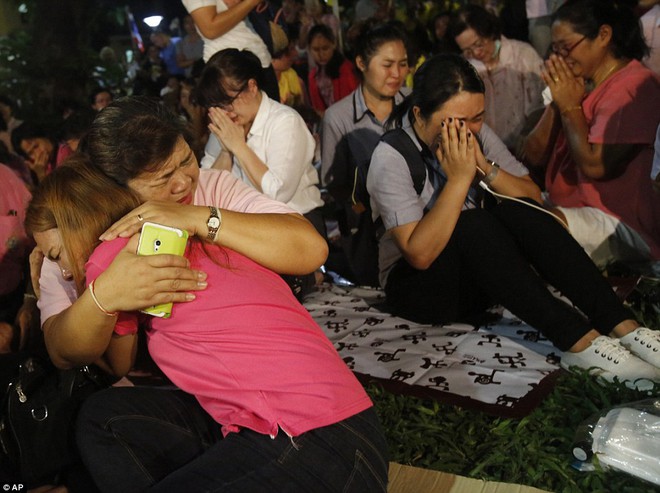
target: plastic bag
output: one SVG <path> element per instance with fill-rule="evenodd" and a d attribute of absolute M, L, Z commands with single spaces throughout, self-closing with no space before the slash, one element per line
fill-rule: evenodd
<path fill-rule="evenodd" d="M 580 470 L 593 469 L 592 461 L 595 455 L 599 464 L 604 467 L 610 467 L 630 474 L 660 486 L 660 398 L 653 398 L 626 404 L 605 410 L 583 422 L 576 432 L 573 447 L 573 455 L 577 461 L 575 467 Z"/>

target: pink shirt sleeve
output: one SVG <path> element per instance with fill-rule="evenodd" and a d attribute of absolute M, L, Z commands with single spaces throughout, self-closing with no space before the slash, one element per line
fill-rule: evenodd
<path fill-rule="evenodd" d="M 200 173 L 199 181 L 194 201 L 196 205 L 214 205 L 221 208 L 239 212 L 252 213 L 297 213 L 295 211 L 281 202 L 272 199 L 245 184 L 229 172 L 209 169 L 202 169 Z"/>
<path fill-rule="evenodd" d="M 296 213 L 292 209 L 282 203 L 269 198 L 243 183 L 228 172 L 215 170 L 200 170 L 200 176 L 195 198 L 195 205 L 215 205 L 224 209 L 229 209 L 240 212 L 257 213 Z M 64 280 L 56 263 L 45 259 L 40 279 L 41 295 L 38 306 L 41 311 L 41 325 L 50 317 L 56 315 L 73 304 L 77 297 L 74 283 Z M 94 279 L 110 264 L 109 260 L 95 275 Z M 116 255 L 119 249 L 112 256 Z"/>
<path fill-rule="evenodd" d="M 85 267 L 86 277 L 86 285 L 88 285 L 100 275 L 111 263 L 115 257 L 126 244 L 129 240 L 126 238 L 118 238 L 108 242 L 103 242 L 95 249 Z M 115 334 L 122 335 L 135 334 L 138 329 L 138 316 L 136 312 L 120 312 L 114 330 Z"/>

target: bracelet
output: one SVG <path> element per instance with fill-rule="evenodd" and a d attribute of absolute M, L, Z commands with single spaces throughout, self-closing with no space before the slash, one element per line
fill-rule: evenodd
<path fill-rule="evenodd" d="M 105 309 L 100 303 L 95 295 L 94 286 L 95 279 L 94 281 L 91 282 L 88 287 L 89 287 L 89 291 L 92 298 L 94 302 L 101 312 L 108 316 L 113 317 L 117 316 L 119 312 L 110 312 Z"/>
<path fill-rule="evenodd" d="M 488 161 L 491 165 L 491 169 L 489 173 L 480 181 L 483 181 L 486 185 L 490 185 L 496 178 L 499 172 L 500 166 L 496 163 L 493 161 Z"/>
<path fill-rule="evenodd" d="M 575 110 L 579 110 L 582 111 L 583 109 L 581 105 L 577 105 L 565 109 L 560 112 L 561 115 L 563 115 L 567 113 Z"/>
<path fill-rule="evenodd" d="M 32 299 L 37 300 L 37 296 L 35 294 L 29 293 L 24 293 L 23 298 L 24 296 L 24 300 L 28 299 Z"/>

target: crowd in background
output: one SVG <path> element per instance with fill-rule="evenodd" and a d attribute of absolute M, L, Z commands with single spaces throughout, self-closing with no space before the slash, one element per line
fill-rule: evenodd
<path fill-rule="evenodd" d="M 455 216 L 487 203 L 475 177 L 496 193 L 519 196 L 552 214 L 552 225 L 543 228 L 528 216 L 526 230 L 561 238 L 561 253 L 576 259 L 571 272 L 603 295 L 587 302 L 600 314 L 602 298 L 615 308 L 594 318 L 628 324 L 616 338 L 624 338 L 639 327 L 613 299 L 591 262 L 602 270 L 617 262 L 638 273 L 660 275 L 660 1 L 609 1 L 598 13 L 573 12 L 570 0 L 436 2 L 417 0 L 359 0 L 351 5 L 340 5 L 341 18 L 322 0 L 283 0 L 281 6 L 252 0 L 182 0 L 188 12 L 178 32 L 155 30 L 130 64 L 121 63 L 109 46 L 101 52 L 102 84 L 90 91 L 87 102 L 61 101 L 56 129 L 23 118 L 20 103 L 10 94 L 0 95 L 0 285 L 0 354 L 39 344 L 39 267 L 44 258 L 59 263 L 50 250 L 37 249 L 24 224 L 29 199 L 53 171 L 92 149 L 87 132 L 114 111 L 130 114 L 125 97 L 152 98 L 175 116 L 199 169 L 227 170 L 237 182 L 306 218 L 327 242 L 330 256 L 315 272 L 281 276 L 299 300 L 324 279 L 386 288 L 389 304 L 409 319 L 438 322 L 436 315 L 423 316 L 420 271 L 430 275 L 448 242 L 437 244 L 424 235 L 425 224 L 451 224 L 443 210 L 446 185 L 456 177 L 460 159 L 447 153 L 468 149 L 477 157 L 463 195 L 455 199 Z M 408 128 L 426 165 L 428 179 L 419 190 L 403 164 L 391 176 L 392 146 L 410 162 L 409 152 L 381 140 L 392 127 Z M 461 71 L 460 88 L 440 79 L 452 70 Z M 568 352 L 579 337 L 563 334 L 557 345 Z M 637 366 L 638 375 L 654 380 L 657 364 L 655 369 Z M 580 279 L 557 279 L 578 294 Z M 449 89 L 432 104 L 431 95 L 445 84 Z M 602 341 L 609 349 L 620 354 L 619 342 Z M 560 259 L 549 267 L 546 255 L 545 271 L 560 271 Z M 507 270 L 497 270 L 496 281 L 512 274 Z M 132 188 L 132 179 L 112 179 Z M 523 267 L 517 281 L 531 277 Z M 429 75 L 429 66 L 448 71 Z M 590 330 L 580 319 L 580 336 Z M 367 173 L 370 161 L 380 176 Z M 593 0 L 577 0 L 592 8 Z M 72 276 L 60 265 L 61 276 Z M 446 293 L 459 292 L 452 284 Z"/>

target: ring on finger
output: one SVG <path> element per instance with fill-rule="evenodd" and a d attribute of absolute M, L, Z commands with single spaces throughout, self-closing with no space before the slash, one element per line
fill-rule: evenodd
<path fill-rule="evenodd" d="M 137 218 L 139 222 L 143 222 L 144 220 L 144 219 L 140 213 L 139 215 L 138 213 Z"/>

